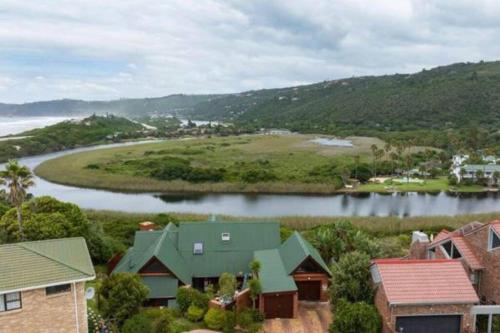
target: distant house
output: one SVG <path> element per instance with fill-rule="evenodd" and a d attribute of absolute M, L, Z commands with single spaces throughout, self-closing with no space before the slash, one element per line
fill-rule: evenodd
<path fill-rule="evenodd" d="M 500 164 L 486 164 L 482 165 L 478 164 L 476 165 L 466 165 L 461 168 L 458 172 L 458 177 L 459 181 L 468 179 L 472 180 L 476 180 L 478 172 L 482 172 L 484 178 L 488 179 L 490 183 L 494 184 L 500 184 L 500 177 L 497 178 L 495 183 L 495 175 L 498 175 L 500 172 Z"/>
<path fill-rule="evenodd" d="M 455 167 L 460 166 L 468 160 L 469 160 L 470 156 L 471 155 L 458 154 L 460 155 L 454 155 L 452 158 L 452 165 Z"/>
<path fill-rule="evenodd" d="M 86 299 L 84 293 L 85 282 L 95 278 L 95 273 L 84 238 L 68 238 L 42 241 L 0 245 L 0 332 L 11 333 L 65 333 L 70 332 L 87 333 L 87 316 Z"/>
<path fill-rule="evenodd" d="M 274 222 L 235 222 L 209 221 L 204 223 L 198 222 L 182 222 L 177 226 L 171 223 L 162 230 L 150 231 L 152 225 L 143 226 L 143 230 L 136 232 L 134 244 L 119 261 L 112 273 L 123 272 L 137 273 L 150 290 L 146 305 L 159 306 L 170 306 L 175 304 L 177 289 L 182 286 L 191 286 L 203 291 L 209 284 L 217 285 L 219 276 L 225 272 L 232 273 L 237 277 L 240 291 L 245 288 L 250 274 L 249 264 L 254 258 L 262 264 L 259 276 L 262 286 L 262 292 L 259 303 L 260 308 L 267 318 L 287 318 L 296 317 L 298 300 L 321 301 L 328 301 L 327 293 L 328 281 L 331 274 L 327 266 L 318 253 L 299 233 L 295 233 L 281 245 L 279 224 Z"/>

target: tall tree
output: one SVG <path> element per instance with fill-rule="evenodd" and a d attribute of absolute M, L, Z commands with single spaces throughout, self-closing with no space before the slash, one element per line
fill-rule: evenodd
<path fill-rule="evenodd" d="M 26 166 L 22 166 L 15 160 L 10 160 L 6 165 L 4 170 L 0 172 L 0 177 L 7 186 L 8 190 L 8 198 L 12 205 L 16 206 L 17 213 L 17 217 L 21 239 L 24 240 L 24 236 L 22 210 L 22 205 L 26 197 L 28 188 L 34 185 L 33 175 L 30 169 Z"/>

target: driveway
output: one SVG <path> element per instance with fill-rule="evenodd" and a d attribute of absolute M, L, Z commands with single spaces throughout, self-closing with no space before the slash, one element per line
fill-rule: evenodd
<path fill-rule="evenodd" d="M 327 333 L 332 319 L 330 306 L 329 303 L 301 302 L 299 304 L 298 318 L 292 319 L 269 319 L 264 322 L 264 333 Z"/>

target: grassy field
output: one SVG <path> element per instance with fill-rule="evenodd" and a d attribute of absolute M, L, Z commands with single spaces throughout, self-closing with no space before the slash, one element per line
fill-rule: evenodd
<path fill-rule="evenodd" d="M 353 160 L 355 156 L 360 156 L 360 161 L 371 162 L 371 144 L 382 146 L 383 142 L 377 138 L 352 137 L 354 148 L 323 146 L 310 142 L 315 136 L 307 135 L 273 136 L 252 135 L 235 137 L 176 140 L 73 154 L 45 162 L 34 170 L 39 176 L 54 182 L 84 187 L 131 191 L 211 192 L 261 192 L 284 193 L 332 193 L 339 185 L 326 179 L 311 176 L 311 170 L 334 163 L 345 163 Z M 183 159 L 189 161 L 190 165 L 196 168 L 210 168 L 214 170 L 223 169 L 227 171 L 224 181 L 195 183 L 181 180 L 173 180 L 165 181 L 151 177 L 147 172 L 150 163 L 159 161 L 167 163 L 169 159 Z M 276 179 L 253 182 L 245 182 L 238 180 L 239 171 L 251 170 L 278 175 Z"/>
<path fill-rule="evenodd" d="M 322 217 L 288 216 L 272 218 L 246 218 L 231 216 L 219 216 L 219 220 L 244 221 L 258 220 L 263 221 L 278 221 L 283 226 L 295 230 L 307 230 L 321 225 L 334 223 L 343 220 L 351 221 L 355 225 L 373 235 L 385 236 L 407 234 L 415 230 L 438 231 L 444 228 L 455 229 L 473 221 L 486 222 L 500 219 L 500 212 L 495 213 L 473 214 L 450 216 L 430 216 L 408 217 Z M 199 214 L 151 214 L 127 213 L 112 211 L 87 210 L 86 214 L 91 221 L 102 225 L 105 232 L 123 237 L 124 240 L 132 237 L 134 232 L 138 229 L 138 223 L 144 221 L 152 221 L 163 226 L 170 221 L 207 221 L 210 216 Z"/>
<path fill-rule="evenodd" d="M 435 179 L 425 179 L 423 183 L 401 183 L 391 182 L 390 184 L 382 183 L 372 183 L 362 184 L 356 188 L 356 192 L 385 192 L 389 191 L 408 192 L 432 192 L 445 191 L 468 192 L 480 192 L 484 191 L 484 186 L 478 185 L 459 185 L 452 188 L 448 184 L 447 177 L 440 177 Z"/>

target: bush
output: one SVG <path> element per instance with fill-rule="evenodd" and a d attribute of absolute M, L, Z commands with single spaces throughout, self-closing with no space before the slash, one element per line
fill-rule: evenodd
<path fill-rule="evenodd" d="M 210 308 L 205 315 L 204 320 L 205 323 L 209 329 L 216 330 L 220 330 L 224 327 L 225 323 L 225 318 L 226 316 L 224 311 L 219 309 Z"/>
<path fill-rule="evenodd" d="M 268 182 L 277 180 L 278 178 L 273 172 L 266 169 L 260 168 L 254 168 L 256 169 L 246 170 L 242 172 L 241 171 L 240 178 L 241 180 L 246 183 Z"/>
<path fill-rule="evenodd" d="M 236 320 L 236 316 L 235 312 L 231 311 L 227 311 L 226 310 L 225 315 L 223 330 L 224 333 L 233 333 L 235 332 Z"/>
<path fill-rule="evenodd" d="M 171 326 L 175 319 L 175 315 L 172 313 L 173 311 L 169 309 L 164 309 L 160 316 L 153 321 L 152 328 L 152 333 L 171 333 Z"/>
<path fill-rule="evenodd" d="M 371 305 L 364 302 L 350 303 L 343 299 L 339 299 L 337 304 L 333 323 L 331 325 L 329 331 L 331 333 L 356 333 L 360 332 L 367 333 L 378 333 L 381 331 L 382 323 L 381 317 L 374 305 Z"/>
<path fill-rule="evenodd" d="M 337 301 L 341 299 L 351 302 L 367 301 L 371 303 L 373 296 L 373 291 L 370 282 L 371 275 L 369 270 L 370 264 L 370 257 L 365 253 L 354 251 L 354 252 L 345 254 L 340 260 L 337 265 L 332 265 L 332 284 L 330 288 L 331 299 L 333 307 L 337 306 Z"/>
<path fill-rule="evenodd" d="M 135 333 L 139 332 L 144 333 L 150 333 L 152 329 L 152 324 L 150 318 L 148 318 L 145 314 L 141 313 L 135 315 L 129 319 L 126 320 L 122 328 L 121 332 L 124 333 Z"/>
<path fill-rule="evenodd" d="M 99 297 L 99 309 L 106 319 L 114 319 L 118 325 L 122 324 L 128 318 L 138 313 L 139 309 L 146 298 L 149 291 L 147 287 L 142 284 L 138 275 L 127 273 L 117 273 L 104 280 L 99 287 L 98 291 Z"/>
<path fill-rule="evenodd" d="M 177 293 L 176 300 L 180 310 L 184 315 L 188 309 L 192 304 L 204 310 L 205 312 L 208 307 L 209 296 L 193 288 L 178 288 Z"/>
<path fill-rule="evenodd" d="M 90 254 L 95 263 L 104 263 L 111 257 L 111 251 L 101 235 L 102 231 L 92 226 L 86 216 L 78 206 L 71 203 L 67 203 L 59 201 L 54 198 L 46 196 L 41 196 L 24 203 L 22 206 L 24 232 L 26 239 L 31 241 L 70 237 L 83 237 L 86 239 Z M 5 230 L 5 236 L 7 241 L 12 242 L 20 241 L 17 218 L 17 213 L 16 209 L 11 209 L 4 214 L 0 220 L 0 229 Z"/>
<path fill-rule="evenodd" d="M 205 310 L 193 304 L 191 304 L 188 309 L 186 317 L 191 321 L 196 322 L 200 321 L 203 317 L 205 313 Z"/>

